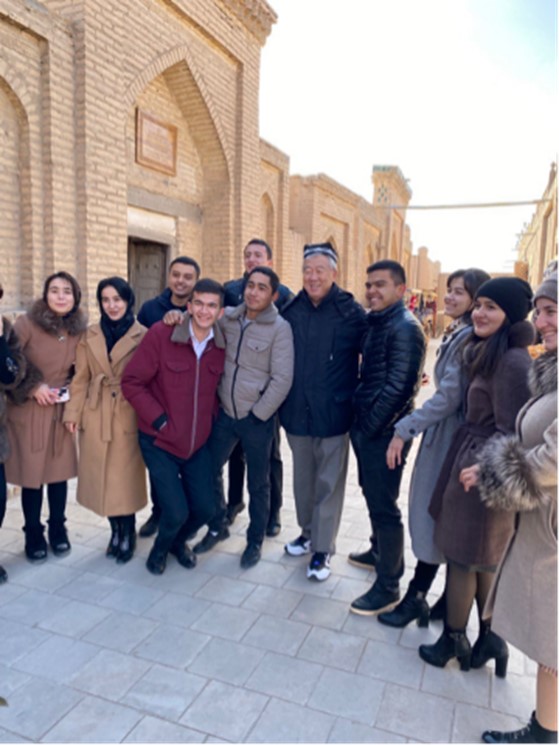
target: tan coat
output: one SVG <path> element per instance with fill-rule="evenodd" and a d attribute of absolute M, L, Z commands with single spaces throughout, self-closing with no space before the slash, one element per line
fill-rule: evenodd
<path fill-rule="evenodd" d="M 549 667 L 557 669 L 557 366 L 557 355 L 549 352 L 534 361 L 531 376 L 531 389 L 535 395 L 519 414 L 517 421 L 517 435 L 496 441 L 480 455 L 480 490 L 485 503 L 494 508 L 518 511 L 516 529 L 498 570 L 485 610 L 485 615 L 492 618 L 492 628 L 532 659 Z"/>
<path fill-rule="evenodd" d="M 62 422 L 65 403 L 41 407 L 30 395 L 32 390 L 41 380 L 51 387 L 61 387 L 68 384 L 71 375 L 80 334 L 69 335 L 62 329 L 59 334 L 51 333 L 33 321 L 30 313 L 17 317 L 14 328 L 29 366 L 37 372 L 37 377 L 33 382 L 33 387 L 25 390 L 26 396 L 22 404 L 10 402 L 8 406 L 8 434 L 10 454 L 6 463 L 7 482 L 29 488 L 37 488 L 44 484 L 65 481 L 77 475 L 77 456 L 74 436 L 68 433 Z"/>
<path fill-rule="evenodd" d="M 105 338 L 99 324 L 89 327 L 77 348 L 76 373 L 71 385 L 71 399 L 65 410 L 64 421 L 79 424 L 79 470 L 77 502 L 101 516 L 118 516 L 131 514 L 143 508 L 147 502 L 145 466 L 139 449 L 136 413 L 122 394 L 120 385 L 123 372 L 147 330 L 137 320 L 125 335 L 114 346 L 109 360 Z"/>

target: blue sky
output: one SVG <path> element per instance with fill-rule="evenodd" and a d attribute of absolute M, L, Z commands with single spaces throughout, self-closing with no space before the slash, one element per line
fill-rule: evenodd
<path fill-rule="evenodd" d="M 559 126 L 558 111 L 556 38 L 558 33 L 555 0 L 318 0 L 270 0 L 279 18 L 262 52 L 261 89 L 261 136 L 291 156 L 291 172 L 306 175 L 323 172 L 369 200 L 372 196 L 371 173 L 374 164 L 394 164 L 400 167 L 413 190 L 412 205 L 533 199 L 540 197 L 545 187 L 551 162 L 556 159 Z M 532 215 L 533 207 L 482 210 L 407 212 L 415 249 L 427 245 L 432 258 L 441 260 L 445 271 L 470 263 L 494 272 L 511 269 L 517 234 Z"/>

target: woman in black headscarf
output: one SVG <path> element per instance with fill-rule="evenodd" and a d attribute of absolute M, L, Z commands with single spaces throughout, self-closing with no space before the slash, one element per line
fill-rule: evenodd
<path fill-rule="evenodd" d="M 111 527 L 111 536 L 106 553 L 121 563 L 131 560 L 135 546 L 135 513 L 147 504 L 145 468 L 137 440 L 136 414 L 121 392 L 120 384 L 123 371 L 146 332 L 145 328 L 135 320 L 133 312 L 134 294 L 129 284 L 121 277 L 111 277 L 101 281 L 96 291 L 101 315 L 100 322 L 89 327 L 78 347 L 75 376 L 71 384 L 70 399 L 65 411 L 64 422 L 70 432 L 79 431 L 79 461 L 77 501 L 101 516 L 108 516 Z"/>

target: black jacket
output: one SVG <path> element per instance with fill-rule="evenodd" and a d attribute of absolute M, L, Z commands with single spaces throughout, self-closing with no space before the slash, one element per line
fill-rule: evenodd
<path fill-rule="evenodd" d="M 354 406 L 357 426 L 368 436 L 372 438 L 392 434 L 395 423 L 413 410 L 413 402 L 420 386 L 426 348 L 425 336 L 419 322 L 405 307 L 403 301 L 399 301 L 382 311 L 369 313 L 367 317 L 368 331 L 363 339 L 360 381 L 354 396 Z"/>
<path fill-rule="evenodd" d="M 224 306 L 228 307 L 232 306 L 235 307 L 241 304 L 244 299 L 244 295 L 247 279 L 247 273 L 243 277 L 226 282 L 224 285 L 225 294 L 224 299 Z M 278 298 L 275 304 L 280 313 L 285 306 L 294 296 L 291 290 L 284 285 L 280 284 L 278 290 Z"/>
<path fill-rule="evenodd" d="M 161 294 L 154 298 L 143 303 L 136 319 L 144 326 L 149 328 L 157 322 L 161 321 L 166 313 L 170 310 L 176 310 L 185 311 L 185 307 L 174 306 L 171 301 L 171 290 L 167 287 Z"/>
<path fill-rule="evenodd" d="M 361 339 L 366 329 L 366 316 L 362 307 L 354 300 L 352 295 L 334 284 L 329 293 L 316 308 L 303 290 L 285 307 L 282 314 L 292 327 L 295 351 L 295 367 L 292 388 L 280 411 L 280 422 L 289 434 L 324 438 L 341 435 L 349 431 L 352 420 L 351 402 L 358 380 L 358 363 Z"/>

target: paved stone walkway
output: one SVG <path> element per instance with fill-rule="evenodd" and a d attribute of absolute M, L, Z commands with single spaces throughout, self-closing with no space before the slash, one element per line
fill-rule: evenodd
<path fill-rule="evenodd" d="M 442 623 L 396 630 L 348 612 L 349 601 L 370 587 L 375 574 L 348 565 L 347 552 L 367 547 L 368 517 L 357 482 L 355 462 L 352 456 L 343 517 L 331 578 L 323 583 L 311 583 L 305 576 L 307 559 L 286 557 L 282 544 L 298 535 L 290 486 L 290 455 L 285 444 L 286 492 L 282 534 L 265 542 L 263 560 L 249 571 L 240 570 L 239 558 L 245 542 L 246 512 L 236 520 L 232 537 L 201 558 L 196 570 L 183 570 L 171 556 L 164 576 L 154 578 L 143 566 L 152 540 L 140 539 L 137 554 L 129 564 L 120 567 L 103 555 L 108 539 L 108 523 L 75 504 L 73 487 L 68 513 L 73 552 L 66 558 L 49 557 L 45 565 L 31 565 L 24 559 L 19 500 L 11 498 L 0 538 L 0 561 L 9 573 L 9 582 L 0 588 L 0 694 L 9 704 L 0 708 L 0 742 L 478 742 L 484 728 L 516 728 L 528 719 L 535 699 L 535 665 L 513 649 L 506 680 L 495 679 L 492 666 L 462 674 L 454 661 L 442 670 L 423 664 L 417 653 L 418 644 L 434 642 L 442 630 Z M 405 588 L 415 561 L 407 543 Z M 405 511 L 411 464 L 407 468 L 401 502 Z M 443 583 L 442 571 L 430 600 L 436 599 Z M 476 622 L 473 612 L 469 634 L 475 640 Z"/>

